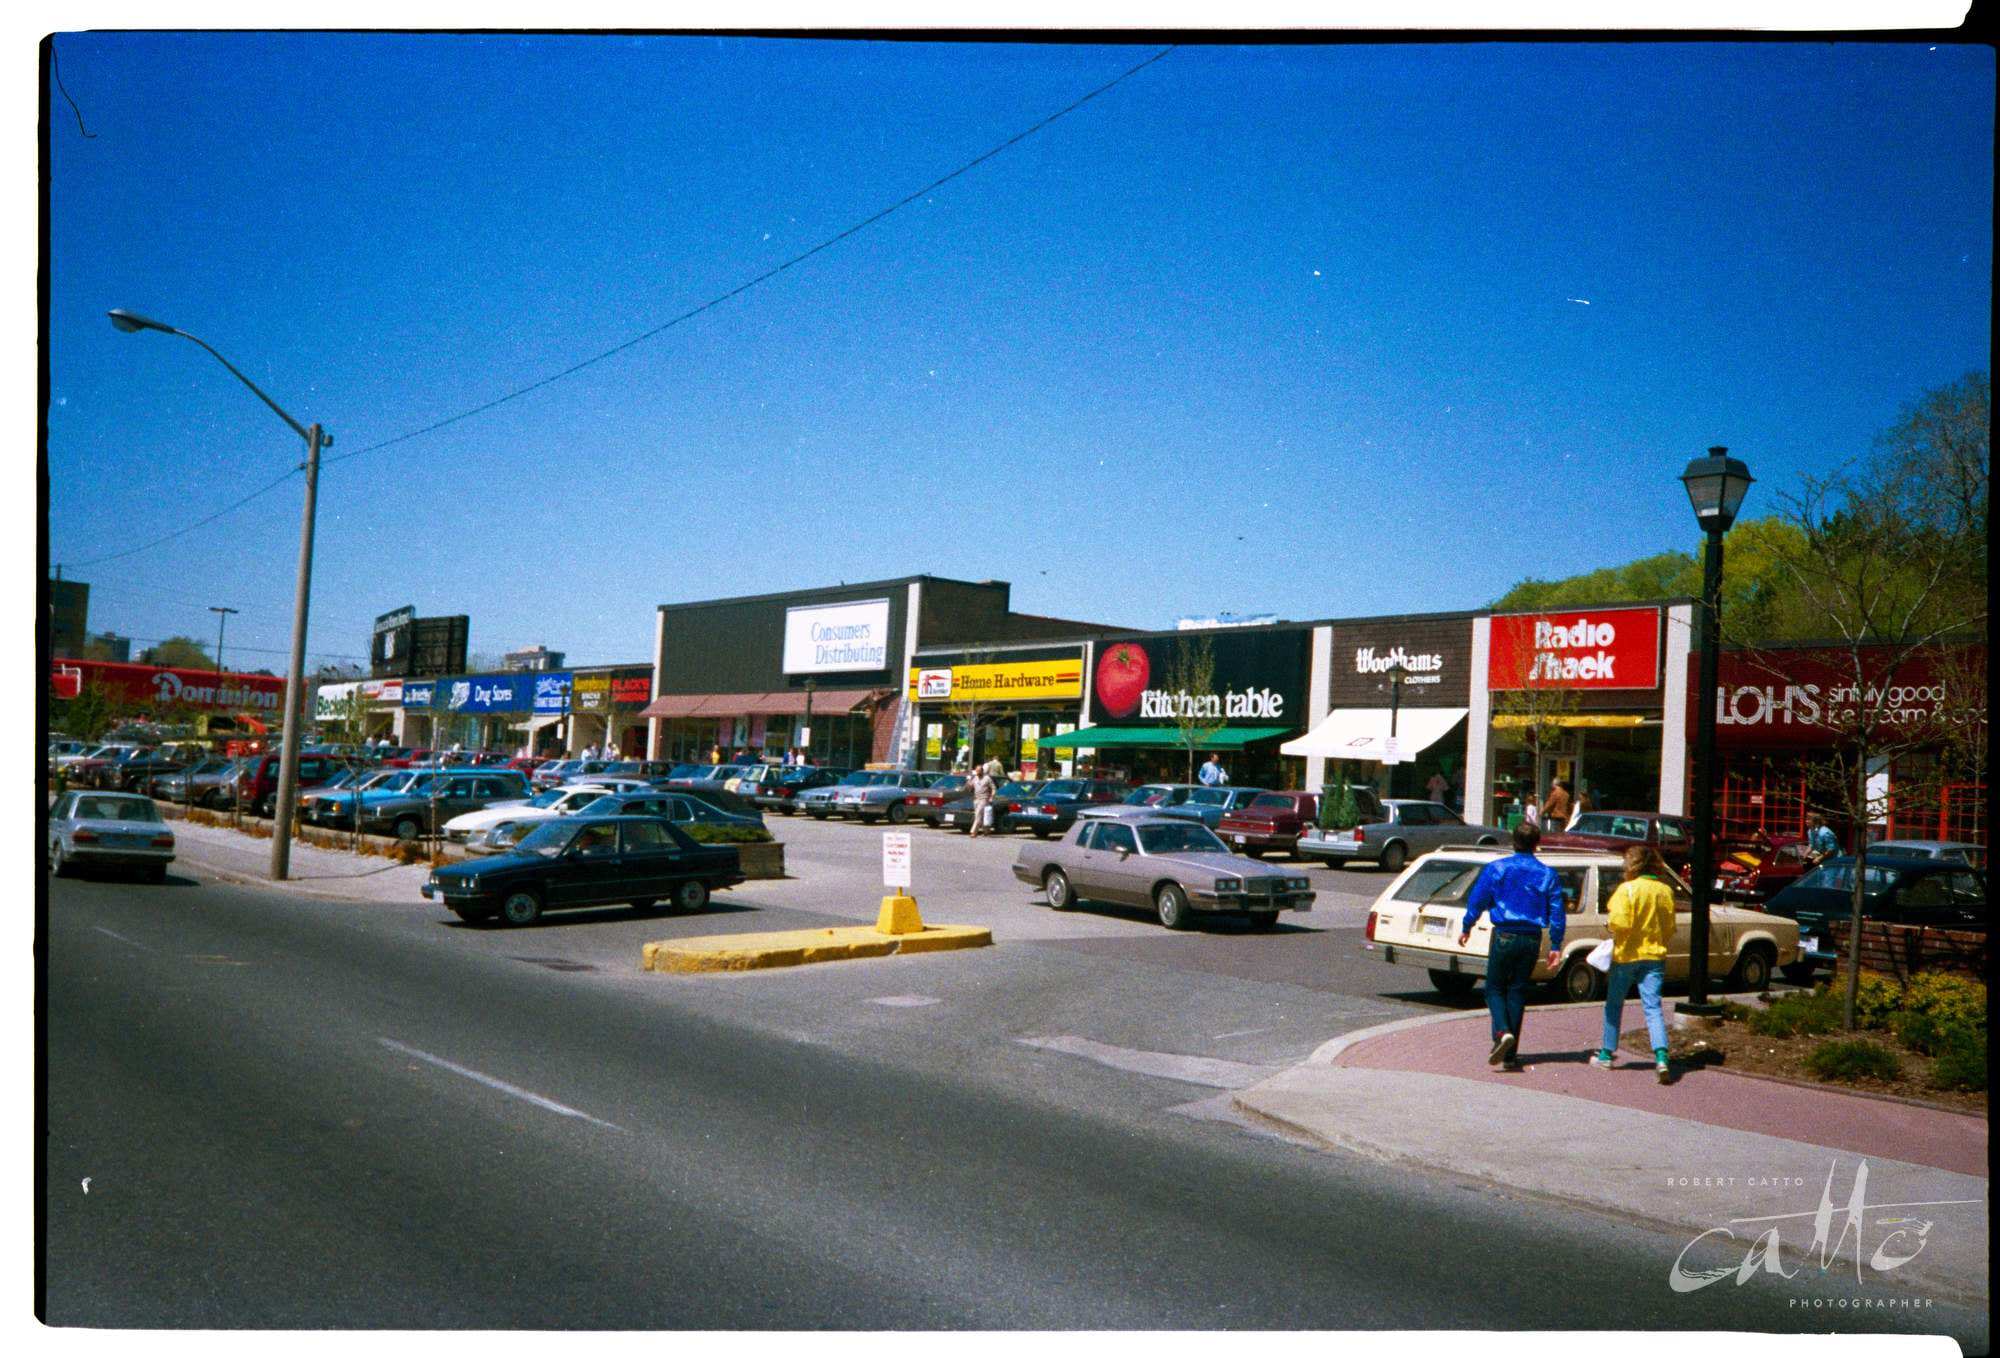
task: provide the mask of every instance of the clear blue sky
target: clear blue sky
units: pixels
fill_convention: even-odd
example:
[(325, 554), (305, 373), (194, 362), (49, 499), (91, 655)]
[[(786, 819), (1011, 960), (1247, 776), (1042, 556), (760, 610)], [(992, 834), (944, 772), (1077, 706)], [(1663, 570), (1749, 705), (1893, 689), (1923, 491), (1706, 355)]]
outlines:
[[(359, 656), (376, 612), (470, 613), (475, 651), (544, 642), (583, 663), (648, 657), (655, 604), (919, 573), (1013, 580), (1017, 609), (1141, 626), (1217, 609), (1302, 617), (1478, 607), (1527, 574), (1564, 575), (1691, 542), (1679, 469), (1710, 443), (1727, 443), (1759, 476), (1752, 513), (1803, 472), (1861, 452), (1907, 401), (1986, 362), (1990, 343), (1994, 56), (1974, 46), (1783, 44), (1188, 47), (884, 222), (709, 313), (567, 380), (438, 433), (325, 470), (311, 650)], [(203, 353), (172, 336), (117, 334), (102, 313), (122, 305), (210, 340), (345, 454), (485, 401), (658, 325), (880, 209), (1106, 81), (1155, 49), (683, 38), (126, 34), (60, 36), (59, 66), (93, 139), (52, 91), (51, 555), (70, 562), (119, 551), (240, 497), (297, 462), (297, 440)], [(211, 604), (232, 604), (231, 659), (283, 669), (297, 544), (298, 482), (164, 548), (68, 572), (91, 583), (93, 629), (212, 638)]]

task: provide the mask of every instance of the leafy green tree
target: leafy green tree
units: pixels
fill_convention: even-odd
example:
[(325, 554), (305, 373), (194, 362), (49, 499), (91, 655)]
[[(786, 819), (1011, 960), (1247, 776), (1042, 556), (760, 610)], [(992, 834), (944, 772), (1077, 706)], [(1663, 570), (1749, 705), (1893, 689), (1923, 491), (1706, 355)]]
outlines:
[(202, 669), (213, 669), (212, 656), (198, 640), (184, 636), (174, 636), (145, 649), (140, 656), (141, 663), (167, 667)]

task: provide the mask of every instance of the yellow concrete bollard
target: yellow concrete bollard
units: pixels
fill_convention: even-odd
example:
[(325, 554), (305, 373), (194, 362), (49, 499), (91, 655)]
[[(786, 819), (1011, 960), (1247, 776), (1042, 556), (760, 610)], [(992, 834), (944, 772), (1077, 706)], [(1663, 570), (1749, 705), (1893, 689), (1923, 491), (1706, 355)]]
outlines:
[(893, 894), (883, 897), (876, 927), (877, 932), (889, 935), (909, 934), (922, 932), (925, 928), (915, 899), (899, 890)]

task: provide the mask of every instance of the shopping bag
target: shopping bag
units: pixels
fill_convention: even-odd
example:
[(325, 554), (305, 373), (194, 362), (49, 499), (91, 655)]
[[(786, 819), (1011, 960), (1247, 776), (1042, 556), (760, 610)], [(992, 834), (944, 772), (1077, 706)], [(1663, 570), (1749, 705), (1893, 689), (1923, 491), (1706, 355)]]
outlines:
[(991, 802), (983, 805), (981, 820), (982, 828), (991, 830), (994, 826), (994, 810)]
[(1613, 941), (1607, 938), (1599, 943), (1586, 958), (1587, 964), (1601, 972), (1608, 972), (1613, 962)]

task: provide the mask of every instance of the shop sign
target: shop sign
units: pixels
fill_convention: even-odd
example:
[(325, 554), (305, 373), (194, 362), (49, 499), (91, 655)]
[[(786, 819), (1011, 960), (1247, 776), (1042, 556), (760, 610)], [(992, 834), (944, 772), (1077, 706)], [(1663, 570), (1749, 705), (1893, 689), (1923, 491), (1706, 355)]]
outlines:
[(1330, 701), (1332, 707), (1388, 707), (1392, 690), (1391, 672), (1402, 669), (1399, 703), (1408, 706), (1465, 707), (1470, 689), (1471, 618), (1456, 618), (1332, 626)]
[[(1745, 748), (1829, 746), (1863, 721), (1872, 721), (1878, 731), (1904, 739), (1934, 726), (1940, 739), (1951, 724), (1986, 720), (1984, 696), (1975, 704), (1965, 698), (1975, 684), (1954, 684), (1929, 657), (1916, 656), (1899, 665), (1886, 684), (1880, 679), (1888, 654), (1874, 652), (1863, 661), (1871, 682), (1856, 684), (1850, 661), (1836, 652), (1797, 649), (1720, 653), (1715, 706), (1718, 745)], [(1985, 659), (1974, 650), (1959, 661), (1968, 677), (1984, 674)], [(1689, 694), (1697, 692), (1699, 656), (1689, 656)], [(1694, 731), (1695, 703), (1689, 702), (1689, 731)]]
[(327, 720), (342, 716), (344, 707), (361, 688), (359, 682), (345, 682), (318, 686), (315, 696), (314, 715), (315, 720)]
[(511, 712), (525, 710), (530, 700), (530, 689), (519, 675), (493, 676), (488, 675), (446, 679), (439, 682), (438, 692), (446, 711), (470, 713)]
[[(1309, 660), (1309, 631), (1298, 629), (1268, 632), (1199, 632), (1105, 643), (1098, 657), (1093, 678), (1093, 720), (1170, 724), (1182, 713), (1225, 721), (1295, 723), (1303, 720)], [(1203, 640), (1212, 648), (1213, 670), (1211, 683), (1200, 693), (1171, 685), (1176, 667)]]
[(533, 710), (537, 715), (563, 715), (569, 711), (572, 676), (569, 672), (538, 673), (534, 681)]
[(379, 682), (374, 700), (383, 705), (400, 705), (404, 681), (400, 679), (392, 679)]
[(1082, 696), (1082, 665), (1080, 653), (1067, 659), (968, 664), (909, 670), (909, 696), (916, 700), (946, 700), (960, 702), (1021, 702), (1073, 700)]
[(1603, 609), (1533, 615), (1497, 615), (1492, 618), (1487, 688), (1497, 691), (1545, 688), (1572, 690), (1652, 690), (1660, 683), (1660, 608), (1655, 607)]
[(607, 674), (576, 674), (573, 679), (571, 694), (572, 709), (584, 711), (601, 711), (610, 704), (611, 676)]
[(783, 650), (783, 672), (787, 674), (814, 674), (850, 671), (879, 671), (889, 668), (890, 600), (882, 599), (834, 605), (794, 607), (787, 610)]
[(277, 677), (170, 668), (119, 662), (67, 660), (51, 667), (51, 692), (53, 697), (75, 696), (85, 685), (105, 690), (128, 701), (217, 710), (277, 710), (285, 682)]
[(404, 708), (429, 708), (434, 705), (436, 682), (427, 680), (421, 683), (404, 682), (401, 701)]
[(615, 676), (611, 679), (610, 692), (612, 701), (618, 706), (645, 706), (651, 699), (651, 674), (623, 677)]

